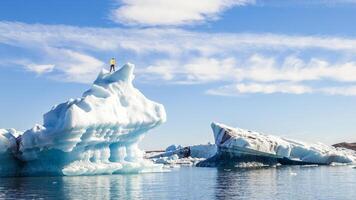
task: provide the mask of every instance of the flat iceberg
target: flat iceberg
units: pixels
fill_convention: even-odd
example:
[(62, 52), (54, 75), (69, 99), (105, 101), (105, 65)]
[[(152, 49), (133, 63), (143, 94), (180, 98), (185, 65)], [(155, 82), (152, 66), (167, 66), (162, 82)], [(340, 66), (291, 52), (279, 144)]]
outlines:
[(198, 166), (214, 166), (229, 165), (238, 166), (242, 163), (252, 163), (253, 166), (259, 166), (280, 164), (289, 165), (329, 165), (333, 163), (355, 163), (356, 159), (356, 155), (355, 151), (342, 148), (337, 148), (320, 143), (310, 144), (280, 137), (237, 128), (233, 128), (219, 123), (212, 123), (211, 126), (214, 134), (215, 142), (218, 148), (217, 155), (198, 164)]
[(90, 89), (83, 94), (81, 98), (73, 99), (55, 106), (48, 112), (44, 114), (43, 125), (36, 125), (23, 133), (18, 132), (12, 129), (0, 129), (0, 175), (42, 175), (46, 174), (63, 175), (85, 175), (153, 171), (157, 170), (161, 167), (143, 158), (143, 151), (139, 150), (137, 144), (147, 131), (165, 122), (166, 114), (163, 106), (148, 99), (137, 89), (132, 85), (134, 65), (127, 64), (113, 74), (104, 70), (100, 73)]

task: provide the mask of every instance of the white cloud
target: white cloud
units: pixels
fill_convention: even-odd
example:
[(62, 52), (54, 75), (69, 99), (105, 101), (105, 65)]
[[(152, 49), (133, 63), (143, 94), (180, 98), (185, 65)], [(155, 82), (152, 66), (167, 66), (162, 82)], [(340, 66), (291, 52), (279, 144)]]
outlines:
[[(91, 82), (101, 68), (105, 67), (107, 59), (116, 55), (121, 63), (127, 60), (136, 63), (139, 80), (179, 84), (199, 84), (208, 83), (234, 85), (240, 84), (239, 91), (253, 91), (258, 89), (262, 92), (270, 91), (296, 93), (303, 91), (319, 92), (325, 94), (354, 94), (349, 87), (356, 81), (356, 39), (339, 37), (323, 36), (293, 36), (273, 34), (260, 34), (204, 33), (174, 29), (159, 28), (151, 29), (90, 28), (69, 26), (53, 25), (28, 24), (12, 22), (0, 22), (0, 48), (17, 48), (14, 52), (6, 50), (0, 56), (1, 63), (8, 65), (14, 64), (24, 66), (29, 70), (63, 81), (84, 82)], [(332, 89), (331, 85), (336, 83), (341, 84), (344, 92), (335, 92), (341, 88)], [(313, 87), (314, 83), (325, 86), (322, 90)], [(51, 63), (51, 65), (41, 65), (37, 63)], [(260, 88), (249, 84), (261, 84)], [(21, 59), (21, 63), (12, 61)], [(295, 86), (302, 86), (302, 90)]]
[(186, 74), (187, 79), (190, 81), (206, 82), (209, 81), (218, 81), (222, 79), (231, 77), (236, 70), (235, 67), (236, 67), (235, 60), (234, 58), (217, 59), (213, 58), (206, 58), (202, 57), (200, 58), (195, 58), (190, 62), (184, 65), (183, 69)]
[(61, 72), (62, 74), (56, 76), (55, 78), (64, 81), (76, 82), (85, 83), (90, 82), (96, 77), (98, 73), (105, 65), (103, 62), (91, 56), (82, 53), (67, 49), (51, 48), (46, 48), (46, 55), (58, 65), (57, 70)]
[(26, 65), (26, 68), (30, 71), (35, 72), (35, 73), (40, 75), (45, 73), (49, 73), (49, 72), (53, 71), (54, 65), (52, 64), (44, 64), (40, 65), (36, 64), (30, 64)]
[(277, 93), (294, 94), (298, 95), (303, 94), (310, 94), (314, 93), (328, 95), (356, 96), (356, 85), (339, 86), (329, 87), (314, 87), (303, 84), (300, 84), (292, 82), (267, 83), (259, 83), (254, 82), (250, 83), (240, 83), (232, 84), (210, 89), (206, 91), (206, 94), (212, 95), (223, 96), (237, 96), (245, 94), (272, 94)]
[(330, 63), (329, 61), (315, 58), (311, 58), (310, 60), (303, 60), (295, 56), (288, 56), (284, 58), (284, 60), (279, 61), (272, 57), (267, 57), (259, 55), (253, 55), (247, 59), (244, 65), (249, 67), (241, 68), (237, 77), (241, 80), (250, 80), (262, 82), (281, 81), (292, 81), (297, 82), (304, 81), (329, 80), (343, 82), (356, 82), (356, 77), (352, 75), (356, 73), (356, 61), (351, 61)]
[(305, 85), (300, 84), (288, 83), (273, 83), (269, 84), (251, 83), (248, 84), (240, 83), (239, 84), (229, 85), (213, 89), (207, 90), (207, 94), (213, 95), (226, 96), (232, 96), (250, 93), (258, 93), (267, 94), (280, 93), (295, 94), (299, 94), (312, 93), (313, 91), (314, 90), (310, 87)]
[(110, 18), (115, 22), (127, 25), (152, 26), (173, 26), (200, 23), (218, 19), (221, 14), (228, 9), (237, 6), (255, 5), (266, 6), (301, 5), (323, 5), (352, 4), (356, 2), (355, 0), (316, 0), (302, 1), (298, 0), (284, 1), (252, 0), (196, 0), (192, 1), (176, 0), (115, 0), (119, 4), (111, 11)]
[(168, 77), (170, 81), (187, 81), (193, 83), (200, 83), (222, 81), (243, 81), (266, 82), (287, 81), (295, 82), (310, 81), (321, 81), (325, 80), (341, 82), (356, 82), (356, 62), (352, 61), (331, 63), (329, 61), (313, 58), (309, 60), (304, 60), (292, 55), (284, 57), (282, 60), (269, 56), (263, 56), (258, 54), (254, 54), (249, 57), (244, 58), (232, 57), (222, 59), (202, 57), (184, 61), (184, 63), (164, 61), (164, 65), (159, 61), (142, 72), (153, 75), (158, 79), (163, 76)]
[(0, 22), (0, 43), (16, 46), (25, 47), (33, 47), (33, 45), (67, 48), (81, 50), (104, 51), (115, 51), (119, 49), (127, 50), (142, 54), (152, 53), (156, 52), (172, 55), (177, 55), (189, 53), (193, 55), (199, 54), (205, 56), (230, 53), (234, 51), (242, 52), (256, 50), (281, 51), (291, 49), (301, 50), (310, 49), (319, 49), (356, 53), (356, 38), (350, 38), (323, 36), (294, 36), (279, 34), (272, 34), (214, 33), (207, 33), (187, 31), (179, 29), (168, 29), (164, 28), (146, 29), (130, 29), (108, 28), (90, 28), (70, 26), (52, 25), (28, 24), (12, 22)]
[(138, 72), (148, 76), (145, 77), (148, 79), (156, 79), (158, 75), (162, 80), (169, 81), (176, 77), (177, 73), (176, 69), (173, 67), (176, 66), (176, 63), (172, 63), (171, 61), (167, 60), (161, 60), (156, 63), (145, 68)]
[(302, 94), (306, 94), (317, 93), (327, 95), (356, 96), (356, 85), (343, 86), (331, 87), (317, 87), (315, 88), (310, 86), (288, 82), (284, 82), (280, 83), (247, 83), (249, 84), (242, 83), (227, 85), (220, 87), (207, 90), (206, 93), (210, 95), (225, 96), (236, 96), (246, 94), (272, 94), (277, 93), (294, 94), (298, 95)]
[(150, 26), (159, 25), (181, 25), (207, 21), (210, 20), (214, 20), (218, 18), (219, 14), (225, 10), (234, 6), (240, 6), (248, 4), (253, 4), (255, 0), (195, 0), (193, 1), (171, 0), (119, 0), (120, 4), (119, 8), (112, 11), (111, 17), (115, 22), (132, 25), (146, 25)]
[(352, 96), (356, 96), (356, 85), (353, 85), (349, 86), (345, 86), (333, 87), (321, 88), (320, 91), (321, 92), (325, 94), (331, 95), (335, 95)]

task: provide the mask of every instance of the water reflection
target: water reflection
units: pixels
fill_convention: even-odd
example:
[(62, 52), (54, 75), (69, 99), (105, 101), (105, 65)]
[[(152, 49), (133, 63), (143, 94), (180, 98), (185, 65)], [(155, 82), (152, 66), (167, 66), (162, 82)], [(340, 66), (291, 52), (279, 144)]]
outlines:
[(61, 178), (63, 182), (63, 186), (62, 188), (63, 192), (66, 196), (66, 199), (83, 199), (83, 197), (89, 199), (137, 199), (141, 197), (143, 193), (142, 186), (143, 177), (139, 174), (131, 174), (127, 175), (96, 176), (76, 177), (65, 177)]
[[(192, 168), (186, 168), (179, 170), (175, 170), (171, 172), (165, 173), (130, 174), (126, 175), (87, 176), (69, 177), (32, 177), (10, 178), (0, 178), (0, 198), (7, 199), (37, 199), (41, 198), (48, 199), (99, 199), (103, 200), (108, 199), (169, 199), (173, 197), (177, 199), (199, 199), (212, 197), (215, 185), (215, 181), (216, 170), (204, 168), (199, 170)], [(196, 192), (198, 191), (206, 191), (204, 192)]]
[(275, 169), (248, 169), (226, 170), (222, 169), (217, 172), (216, 186), (216, 190), (215, 195), (217, 199), (228, 199), (232, 197), (239, 199), (265, 199), (265, 193), (273, 194), (277, 193), (275, 189), (277, 184), (277, 173)]
[(107, 176), (93, 176), (71, 177), (34, 177), (12, 178), (0, 178), (0, 198), (3, 199), (79, 199), (139, 199), (143, 192), (142, 187), (142, 176), (138, 175), (115, 175), (111, 176)]
[(353, 170), (349, 167), (308, 167), (292, 166), (290, 167), (284, 167), (260, 169), (239, 169), (230, 171), (220, 170), (217, 173), (216, 179), (215, 198), (218, 199), (269, 199), (273, 200), (278, 199), (354, 199), (356, 192), (353, 187), (356, 185), (356, 170)]
[(69, 177), (33, 177), (11, 178), (0, 178), (0, 199), (98, 199), (102, 200), (111, 199), (220, 199), (353, 199), (356, 195), (354, 188), (356, 184), (356, 170), (349, 167), (317, 167), (311, 168), (289, 167), (283, 167), (279, 168), (257, 169), (223, 170), (218, 170), (214, 168), (184, 168), (167, 173), (157, 173), (122, 175), (91, 176)]

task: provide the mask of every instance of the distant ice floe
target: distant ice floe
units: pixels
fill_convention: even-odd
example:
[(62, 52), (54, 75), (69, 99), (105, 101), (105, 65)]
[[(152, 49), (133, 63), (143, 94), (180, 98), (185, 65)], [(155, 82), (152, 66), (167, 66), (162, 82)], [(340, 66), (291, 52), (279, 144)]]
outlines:
[(91, 88), (83, 94), (81, 98), (73, 99), (53, 107), (49, 112), (44, 115), (43, 125), (36, 125), (23, 133), (12, 129), (0, 129), (0, 176), (39, 175), (82, 175), (105, 174), (153, 171), (159, 170), (163, 167), (143, 158), (143, 151), (138, 149), (137, 144), (146, 132), (166, 121), (166, 113), (163, 106), (148, 99), (137, 89), (132, 85), (134, 65), (127, 64), (113, 74), (103, 70), (98, 76)]
[(215, 140), (218, 150), (216, 155), (198, 164), (198, 166), (237, 166), (242, 164), (240, 163), (261, 163), (264, 165), (320, 165), (337, 165), (337, 163), (355, 163), (356, 159), (356, 155), (355, 151), (342, 148), (337, 148), (320, 143), (310, 144), (306, 143), (270, 135), (263, 134), (238, 128), (234, 128), (218, 123), (212, 123), (212, 127), (214, 134)]
[(184, 147), (180, 145), (175, 145), (175, 144), (168, 147), (167, 147), (165, 151), (161, 153), (154, 153), (148, 154), (145, 156), (153, 161), (153, 162), (163, 164), (169, 167), (175, 167), (183, 165), (184, 166), (194, 166), (198, 163), (202, 161), (215, 155), (217, 150), (216, 144), (212, 144), (208, 143), (210, 144), (205, 144), (195, 145)]

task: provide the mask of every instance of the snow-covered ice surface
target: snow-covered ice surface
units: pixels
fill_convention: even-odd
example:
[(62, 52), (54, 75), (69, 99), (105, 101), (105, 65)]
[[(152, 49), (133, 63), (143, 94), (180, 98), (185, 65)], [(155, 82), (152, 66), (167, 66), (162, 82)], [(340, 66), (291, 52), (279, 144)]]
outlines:
[(212, 144), (208, 143), (210, 144), (205, 144), (195, 145), (184, 147), (180, 145), (177, 145), (173, 144), (166, 148), (165, 152), (148, 156), (153, 162), (167, 165), (170, 167), (175, 167), (178, 165), (190, 166), (194, 166), (198, 163), (202, 161), (215, 155), (217, 150), (216, 144)]
[[(215, 162), (223, 162), (227, 163), (229, 159), (237, 162), (237, 163), (246, 161), (248, 163), (277, 164), (313, 164), (328, 165), (334, 163), (355, 163), (356, 159), (356, 155), (355, 151), (341, 148), (337, 148), (320, 143), (310, 144), (271, 135), (267, 135), (255, 132), (237, 128), (233, 128), (219, 123), (212, 123), (212, 127), (214, 134), (216, 144), (218, 148), (218, 152), (216, 156), (204, 163), (200, 166), (208, 166)], [(225, 159), (224, 162), (220, 160)]]
[(191, 157), (196, 158), (209, 158), (215, 155), (217, 151), (217, 146), (214, 144), (210, 144), (211, 143), (207, 144), (203, 144), (190, 146), (191, 153)]
[(143, 159), (143, 151), (138, 149), (137, 144), (146, 132), (166, 121), (166, 115), (164, 106), (147, 99), (140, 91), (133, 86), (132, 82), (134, 78), (133, 71), (135, 67), (131, 64), (127, 64), (113, 74), (103, 70), (98, 76), (91, 88), (83, 94), (81, 98), (73, 99), (53, 107), (49, 112), (44, 115), (43, 125), (37, 125), (21, 134), (12, 129), (0, 129), (0, 175), (41, 175), (45, 174), (68, 175), (82, 175), (153, 171), (160, 170), (161, 166), (154, 164), (150, 161)]

